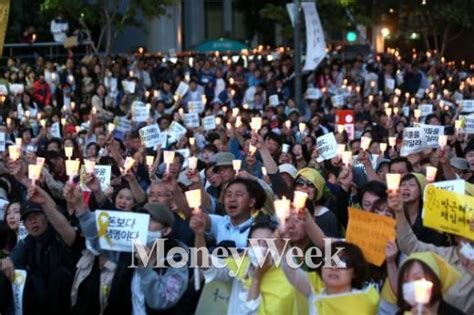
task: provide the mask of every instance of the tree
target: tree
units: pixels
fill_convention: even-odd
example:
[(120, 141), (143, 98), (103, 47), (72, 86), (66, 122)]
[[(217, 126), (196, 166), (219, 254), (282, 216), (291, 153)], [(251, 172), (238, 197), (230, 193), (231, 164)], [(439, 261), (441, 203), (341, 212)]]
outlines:
[(126, 26), (143, 26), (144, 20), (164, 15), (166, 11), (166, 7), (175, 4), (177, 0), (81, 0), (42, 0), (41, 12), (54, 15), (61, 11), (67, 19), (75, 19), (92, 39), (92, 29), (98, 28), (98, 35), (92, 46), (93, 50), (97, 53), (102, 50), (106, 55), (111, 51), (113, 40), (123, 31)]

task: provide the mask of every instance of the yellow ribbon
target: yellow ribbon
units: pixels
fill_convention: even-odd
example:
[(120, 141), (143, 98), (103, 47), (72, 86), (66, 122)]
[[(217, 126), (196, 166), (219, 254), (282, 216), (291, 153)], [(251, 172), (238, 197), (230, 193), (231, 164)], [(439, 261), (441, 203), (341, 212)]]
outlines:
[(111, 240), (107, 234), (107, 230), (109, 223), (109, 214), (106, 212), (101, 212), (98, 218), (98, 237), (104, 237), (109, 244), (110, 245), (112, 245), (112, 241)]

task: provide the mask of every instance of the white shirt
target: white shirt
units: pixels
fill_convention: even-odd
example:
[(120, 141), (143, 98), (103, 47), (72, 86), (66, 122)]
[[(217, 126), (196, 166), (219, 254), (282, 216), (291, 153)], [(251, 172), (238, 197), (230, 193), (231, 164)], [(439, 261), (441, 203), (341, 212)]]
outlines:
[(210, 214), (211, 226), (211, 234), (216, 238), (216, 242), (219, 243), (225, 240), (234, 241), (237, 248), (242, 248), (247, 247), (248, 236), (253, 219), (251, 217), (247, 220), (239, 225), (235, 226), (230, 222), (230, 217), (227, 215), (223, 216)]

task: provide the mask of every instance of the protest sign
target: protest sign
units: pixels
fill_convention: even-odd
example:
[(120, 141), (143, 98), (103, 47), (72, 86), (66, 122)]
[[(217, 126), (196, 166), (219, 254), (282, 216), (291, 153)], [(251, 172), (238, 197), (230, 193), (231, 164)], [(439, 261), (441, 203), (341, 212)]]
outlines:
[(187, 113), (183, 114), (183, 121), (187, 128), (196, 128), (200, 126), (200, 121), (199, 114), (196, 112), (192, 112), (194, 113)]
[(205, 107), (202, 101), (192, 101), (188, 102), (188, 112), (191, 113), (199, 113), (199, 114), (203, 112), (205, 108)]
[(11, 94), (17, 95), (25, 93), (24, 92), (24, 84), (9, 84), (9, 87)]
[(132, 105), (132, 120), (133, 120), (137, 122), (146, 122), (148, 119), (150, 115), (149, 114), (149, 107), (148, 107), (142, 102), (138, 101), (134, 101)]
[(129, 132), (132, 128), (132, 122), (125, 117), (116, 117), (114, 120), (115, 128), (114, 130), (124, 133)]
[(269, 96), (269, 104), (272, 106), (278, 106), (279, 104), (279, 98), (277, 94), (276, 94)]
[(474, 99), (471, 99), (467, 100), (462, 100), (461, 103), (462, 108), (462, 112), (469, 113), (474, 112)]
[(386, 78), (385, 79), (385, 89), (389, 91), (391, 91), (395, 90), (395, 85), (396, 83), (394, 79)]
[(425, 90), (423, 88), (419, 88), (415, 96), (420, 99), (424, 97), (425, 93)]
[(470, 228), (470, 222), (474, 217), (474, 197), (469, 196), (462, 194), (458, 194), (429, 185), (428, 185), (424, 194), (423, 225), (437, 230), (464, 237), (474, 241), (474, 232)]
[(173, 121), (169, 127), (168, 131), (172, 137), (173, 137), (177, 140), (181, 139), (186, 133), (187, 131), (187, 129), (176, 121)]
[(418, 108), (420, 111), (420, 117), (425, 117), (432, 113), (433, 111), (433, 105), (431, 104), (420, 104), (418, 107)]
[(215, 116), (213, 115), (209, 115), (211, 116), (207, 116), (202, 119), (202, 124), (205, 130), (207, 131), (211, 130), (216, 129), (216, 127)]
[(385, 248), (389, 240), (396, 240), (396, 235), (395, 226), (396, 222), (394, 219), (381, 215), (358, 209), (348, 208), (349, 212), (349, 219), (346, 236), (346, 240), (360, 247), (367, 261), (377, 266), (381, 266), (385, 259)]
[(16, 269), (15, 270), (14, 280), (12, 283), (12, 292), (14, 304), (14, 314), (18, 315), (22, 315), (23, 313), (23, 294), (27, 276), (27, 274), (26, 270)]
[(427, 144), (426, 139), (423, 128), (419, 127), (406, 127), (403, 132), (403, 139), (401, 151), (401, 156), (406, 156), (410, 154), (420, 152), (427, 148)]
[(410, 108), (408, 106), (404, 106), (403, 108), (402, 106), (402, 110), (403, 116), (408, 117), (410, 116)]
[(8, 94), (8, 90), (6, 85), (2, 84), (0, 84), (0, 95), (6, 95)]
[(177, 95), (180, 97), (184, 97), (184, 96), (187, 92), (189, 88), (189, 85), (182, 81), (181, 81), (178, 86), (175, 93)]
[(463, 131), (467, 134), (474, 134), (474, 115), (470, 114), (472, 115), (466, 116), (461, 116), (460, 118), (463, 122)]
[(195, 315), (219, 315), (228, 313), (228, 305), (232, 289), (232, 282), (215, 281), (211, 281), (213, 282), (206, 283), (202, 291), (196, 310)]
[(420, 127), (423, 128), (427, 144), (428, 147), (433, 148), (437, 148), (439, 145), (438, 140), (440, 135), (444, 135), (444, 126), (438, 126), (432, 125), (420, 124)]
[(188, 159), (191, 155), (191, 153), (189, 149), (187, 148), (183, 149), (181, 149), (174, 151), (180, 154), (186, 159)]
[(52, 124), (50, 128), (50, 133), (53, 138), (61, 138), (60, 122), (56, 122)]
[(106, 250), (126, 252), (132, 252), (133, 240), (138, 239), (144, 244), (146, 243), (148, 232), (148, 227), (150, 218), (150, 214), (136, 213), (121, 211), (97, 210), (95, 212), (96, 225), (98, 231), (99, 243), (101, 250)]
[(5, 152), (6, 148), (6, 137), (4, 132), (0, 132), (0, 152)]
[(124, 80), (123, 79), (122, 84), (124, 91), (130, 94), (134, 94), (135, 92), (136, 86), (136, 82), (134, 81)]
[(155, 149), (160, 143), (160, 131), (159, 127), (155, 122), (155, 124), (143, 127), (139, 130), (140, 139), (145, 146), (147, 148), (151, 148)]
[[(110, 186), (111, 176), (111, 166), (109, 165), (95, 165), (94, 169), (94, 173), (100, 183), (101, 190), (104, 191)], [(80, 175), (80, 185), (82, 190), (85, 191), (90, 191), (90, 189), (86, 186), (85, 179), (86, 174), (87, 174), (85, 166), (83, 166), (85, 165), (81, 166)]]
[(332, 95), (331, 99), (333, 106), (338, 107), (342, 107), (344, 104), (344, 96), (341, 94), (333, 96)]
[(332, 134), (332, 132), (325, 135), (318, 137), (316, 141), (316, 147), (318, 151), (319, 156), (318, 158), (318, 162), (331, 159), (337, 156), (337, 150), (338, 148), (336, 139), (333, 132)]
[(459, 194), (464, 194), (465, 190), (465, 181), (463, 180), (450, 180), (448, 181), (435, 182), (431, 184), (430, 184), (437, 188), (445, 190)]

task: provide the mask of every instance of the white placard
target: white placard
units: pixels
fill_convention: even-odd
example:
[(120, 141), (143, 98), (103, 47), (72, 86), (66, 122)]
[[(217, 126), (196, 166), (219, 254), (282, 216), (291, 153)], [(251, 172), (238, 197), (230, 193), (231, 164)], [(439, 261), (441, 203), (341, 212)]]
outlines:
[(425, 93), (425, 89), (421, 88), (419, 88), (415, 96), (420, 99), (424, 97)]
[(27, 274), (26, 270), (16, 269), (15, 270), (15, 278), (13, 282), (12, 283), (12, 291), (14, 303), (14, 314), (18, 315), (22, 315), (23, 313), (23, 294), (27, 276)]
[(96, 210), (95, 213), (96, 224), (98, 232), (100, 249), (107, 250), (125, 252), (132, 252), (133, 240), (138, 239), (144, 244), (146, 244), (148, 233), (148, 227), (150, 219), (150, 214), (137, 213), (122, 211)]
[(207, 130), (207, 131), (216, 129), (215, 116), (213, 115), (209, 116), (207, 116), (202, 119), (202, 124), (205, 130)]
[(52, 124), (50, 128), (50, 133), (53, 138), (61, 138), (61, 132), (60, 123), (58, 122), (56, 122)]
[(280, 102), (279, 103), (279, 98), (277, 94), (276, 94), (269, 96), (269, 104), (272, 106), (278, 106)]
[(418, 107), (418, 108), (420, 111), (420, 113), (421, 117), (425, 117), (432, 113), (433, 111), (433, 105), (431, 104), (420, 104)]
[(192, 101), (188, 102), (188, 112), (191, 113), (199, 113), (199, 114), (203, 112), (205, 108), (205, 107), (202, 101)]
[(331, 100), (333, 104), (333, 106), (338, 107), (340, 107), (344, 105), (344, 96), (341, 94), (337, 95), (336, 95), (332, 97), (331, 96)]
[(198, 113), (197, 112), (193, 112), (191, 113), (187, 113), (183, 114), (183, 119), (184, 123), (187, 128), (196, 128), (200, 126), (200, 118)]
[(139, 130), (140, 139), (145, 146), (147, 148), (151, 148), (155, 149), (158, 145), (161, 145), (160, 138), (160, 130), (158, 125), (156, 124), (155, 124), (143, 127)]
[(306, 71), (313, 71), (320, 63), (324, 59), (326, 55), (326, 44), (324, 36), (324, 33), (317, 10), (315, 2), (304, 2), (300, 4), (304, 13), (306, 29), (306, 47), (307, 45), (306, 53), (306, 57), (305, 64), (303, 70)]
[(325, 135), (321, 136), (316, 139), (316, 147), (319, 153), (318, 162), (320, 162), (324, 160), (328, 160), (333, 158), (338, 155), (337, 154), (338, 147), (336, 139), (333, 133), (332, 132)]
[(132, 105), (132, 120), (136, 121), (137, 122), (146, 122), (148, 119), (150, 115), (149, 108), (142, 102), (138, 101), (134, 101)]
[(135, 92), (136, 87), (136, 83), (135, 81), (123, 80), (122, 79), (122, 84), (124, 91), (128, 92), (130, 94), (134, 94)]
[(0, 95), (7, 95), (8, 93), (8, 89), (6, 85), (2, 84), (0, 84)]
[(9, 84), (10, 93), (16, 95), (23, 94), (24, 92), (24, 84)]
[[(111, 166), (109, 165), (95, 165), (94, 169), (94, 173), (100, 183), (101, 190), (104, 191), (110, 186), (111, 176)], [(86, 185), (85, 181), (85, 177), (87, 173), (86, 169), (84, 165), (81, 166), (80, 175), (80, 185), (82, 190), (85, 191), (90, 191), (90, 190)]]
[(385, 78), (385, 88), (390, 91), (396, 90), (395, 89), (395, 85), (396, 83), (394, 79)]
[(474, 112), (474, 99), (469, 99), (471, 100), (462, 100), (461, 102), (462, 108), (462, 112), (469, 113)]
[(189, 88), (189, 85), (182, 81), (181, 81), (178, 86), (176, 90), (175, 94), (181, 97), (185, 97), (184, 96), (187, 92)]
[(448, 181), (435, 182), (431, 184), (429, 184), (441, 189), (442, 189), (459, 194), (464, 195), (465, 193), (465, 181), (463, 180), (450, 180)]
[(0, 152), (5, 152), (6, 148), (6, 140), (5, 142), (6, 136), (4, 132), (0, 132)]
[(124, 133), (129, 132), (132, 128), (132, 122), (125, 117), (117, 117), (114, 119), (115, 129), (113, 130), (116, 130), (122, 133)]
[(403, 106), (405, 107), (402, 107), (403, 116), (408, 117), (410, 116), (410, 108), (407, 106)]
[(410, 154), (420, 152), (427, 148), (426, 137), (425, 137), (423, 128), (408, 127), (403, 130), (403, 139), (401, 151), (400, 156), (406, 156)]
[(439, 146), (438, 140), (440, 135), (444, 135), (444, 126), (438, 126), (432, 125), (420, 124), (420, 127), (423, 128), (424, 132), (426, 138), (427, 146), (431, 148), (438, 148)]
[(177, 122), (175, 121), (173, 121), (169, 127), (169, 129), (168, 130), (171, 136), (178, 140), (186, 134), (187, 130), (186, 128)]
[(175, 150), (175, 152), (179, 153), (185, 158), (183, 159), (188, 159), (191, 155), (191, 153), (189, 149), (188, 148), (184, 148), (186, 149)]
[(474, 134), (474, 115), (470, 115), (468, 116), (460, 116), (460, 118), (461, 120), (462, 118), (464, 127), (463, 130), (466, 134)]

